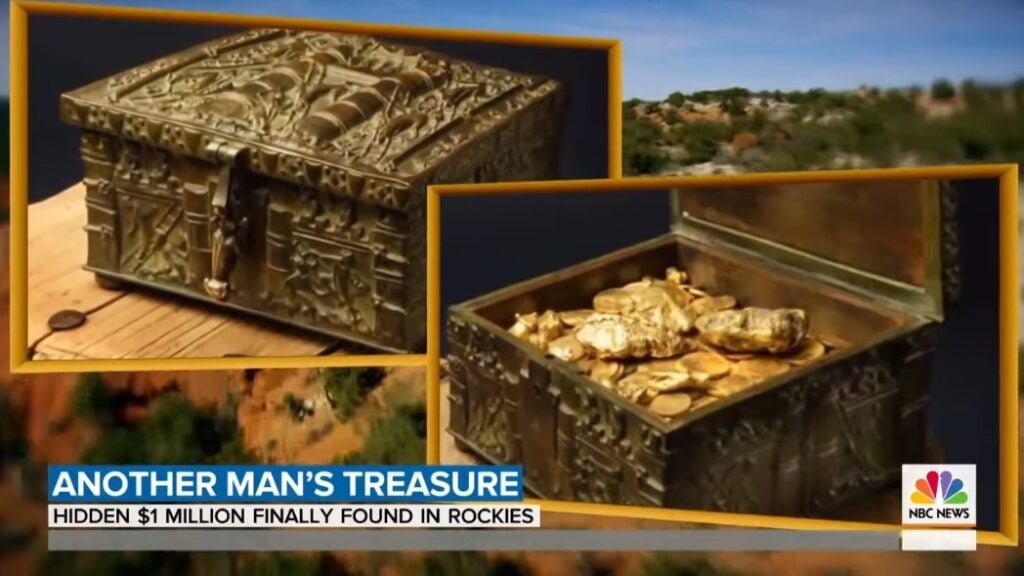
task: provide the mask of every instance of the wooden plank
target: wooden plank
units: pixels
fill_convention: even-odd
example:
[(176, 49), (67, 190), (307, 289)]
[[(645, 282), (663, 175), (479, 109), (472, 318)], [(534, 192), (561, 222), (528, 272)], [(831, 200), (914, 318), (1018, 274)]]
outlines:
[[(82, 269), (87, 257), (85, 192), (83, 184), (78, 184), (46, 200), (29, 206), (28, 223), (28, 343), (35, 343), (33, 359), (92, 359), (248, 356), (311, 356), (323, 353), (344, 354), (345, 350), (330, 349), (333, 339), (221, 311), (212, 306), (189, 302), (184, 299), (135, 290), (113, 291), (100, 288), (95, 282), (92, 274)], [(47, 325), (49, 317), (61, 309), (73, 309), (87, 313), (87, 322), (74, 330), (52, 332)]]
[(96, 285), (91, 274), (82, 269), (87, 257), (85, 225), (85, 188), (80, 183), (62, 193), (28, 207), (28, 297), (28, 344), (35, 342), (50, 332), (47, 321), (54, 312), (64, 309), (89, 311), (108, 304), (124, 293), (105, 290)]

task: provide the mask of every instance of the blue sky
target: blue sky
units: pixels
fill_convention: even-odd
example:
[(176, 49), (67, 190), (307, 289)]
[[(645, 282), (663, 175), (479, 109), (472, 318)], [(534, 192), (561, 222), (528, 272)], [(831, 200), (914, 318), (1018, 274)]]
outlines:
[[(217, 0), (154, 0), (130, 1), (105, 0), (113, 4), (332, 19), (617, 38), (623, 41), (624, 97), (662, 98), (674, 90), (689, 91), (735, 86), (762, 89), (854, 88), (862, 84), (886, 86), (928, 84), (937, 77), (1005, 80), (1024, 75), (1024, 0), (503, 0), (496, 2), (460, 0)], [(4, 58), (0, 91), (7, 93), (7, 62)], [(7, 47), (7, 12), (3, 12), (3, 46)]]

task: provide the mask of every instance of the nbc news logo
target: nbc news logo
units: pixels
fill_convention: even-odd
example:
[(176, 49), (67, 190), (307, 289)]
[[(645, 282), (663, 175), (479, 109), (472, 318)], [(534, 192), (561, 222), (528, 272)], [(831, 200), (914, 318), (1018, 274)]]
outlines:
[(976, 465), (904, 465), (902, 471), (903, 525), (924, 525), (940, 527), (970, 527), (975, 525), (976, 503)]

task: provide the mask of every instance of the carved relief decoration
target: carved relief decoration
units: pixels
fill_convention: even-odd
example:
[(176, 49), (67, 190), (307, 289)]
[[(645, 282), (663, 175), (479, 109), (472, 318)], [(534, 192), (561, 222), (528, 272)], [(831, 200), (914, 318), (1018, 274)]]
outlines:
[(950, 181), (942, 181), (940, 190), (941, 234), (942, 284), (944, 300), (952, 305), (959, 301), (961, 293), (960, 240), (958, 217), (958, 192)]
[[(454, 150), (556, 91), (558, 84), (528, 76), (451, 59), (420, 49), (390, 44), (364, 36), (317, 32), (257, 30), (219, 41), (129, 71), (63, 98), (63, 117), (85, 127), (148, 142), (179, 152), (200, 156), (213, 137), (228, 138), (251, 145), (250, 169), (293, 182), (336, 191), (380, 205), (402, 208), (408, 200), (409, 180), (442, 164)], [(534, 134), (525, 134), (527, 142), (542, 142), (542, 133), (555, 128), (540, 118)], [(516, 161), (502, 156), (502, 164)]]
[(182, 202), (181, 182), (171, 169), (171, 160), (167, 153), (155, 148), (124, 142), (117, 147), (112, 186), (116, 190), (120, 224), (120, 259), (118, 271), (148, 280), (184, 285), (188, 279), (188, 244), (184, 218), (184, 206)]

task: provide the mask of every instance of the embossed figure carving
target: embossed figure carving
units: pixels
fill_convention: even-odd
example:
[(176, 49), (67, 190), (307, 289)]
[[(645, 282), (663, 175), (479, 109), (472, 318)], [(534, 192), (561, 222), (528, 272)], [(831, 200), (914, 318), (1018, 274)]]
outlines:
[(389, 43), (358, 35), (286, 30), (254, 30), (201, 45), (83, 87), (61, 97), (61, 117), (84, 130), (82, 148), (89, 207), (89, 268), (102, 279), (133, 282), (260, 313), (289, 323), (389, 351), (421, 351), (425, 340), (425, 207), (422, 197), (429, 183), (554, 178), (566, 95), (559, 82), (455, 59), (420, 48)]

